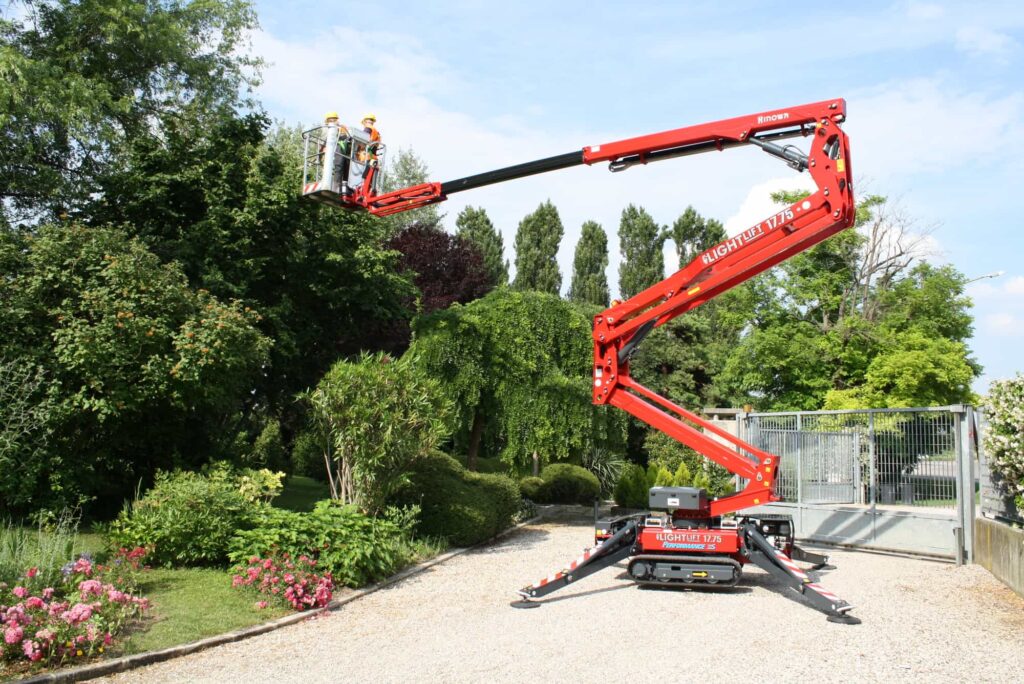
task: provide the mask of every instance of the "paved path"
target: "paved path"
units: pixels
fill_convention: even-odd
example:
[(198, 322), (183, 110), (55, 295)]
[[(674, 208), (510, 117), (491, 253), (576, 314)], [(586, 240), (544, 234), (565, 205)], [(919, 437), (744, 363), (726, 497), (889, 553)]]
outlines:
[(327, 615), (265, 635), (112, 677), (109, 682), (468, 682), (497, 681), (560, 682), (645, 681), (681, 682), (908, 681), (1018, 682), (1024, 669), (1024, 602), (978, 566), (965, 567), (865, 553), (833, 552), (837, 570), (823, 574), (823, 584), (856, 605), (861, 626), (829, 624), (823, 615), (783, 596), (773, 579), (755, 568), (745, 571), (744, 587), (719, 593), (638, 588), (625, 579), (622, 567), (608, 569), (549, 597), (547, 605), (531, 611), (509, 608), (515, 589), (561, 566), (590, 542), (591, 527), (581, 520), (529, 526), (491, 546), (469, 552)]

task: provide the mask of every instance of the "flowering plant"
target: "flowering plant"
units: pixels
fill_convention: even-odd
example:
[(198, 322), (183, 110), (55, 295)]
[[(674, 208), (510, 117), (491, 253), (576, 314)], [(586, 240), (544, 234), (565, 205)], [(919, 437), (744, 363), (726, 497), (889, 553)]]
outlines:
[[(246, 564), (235, 567), (232, 582), (233, 587), (249, 587), (270, 598), (273, 602), (291, 606), (298, 611), (325, 606), (331, 601), (334, 584), (330, 572), (319, 575), (315, 572), (316, 561), (304, 555), (300, 555), (293, 562), (288, 553), (271, 555), (267, 557), (251, 556)], [(269, 605), (265, 599), (256, 603), (258, 608), (265, 608)]]
[(1015, 378), (993, 382), (990, 386), (989, 395), (985, 403), (985, 407), (988, 419), (988, 426), (983, 439), (983, 443), (993, 469), (1000, 477), (1008, 493), (1015, 496), (1018, 508), (1024, 508), (1021, 504), (1024, 493), (1024, 374), (1018, 374)]
[(141, 615), (149, 606), (148, 600), (132, 594), (135, 584), (129, 573), (120, 570), (125, 558), (134, 554), (128, 563), (141, 561), (146, 549), (126, 550), (115, 559), (113, 566), (98, 565), (86, 554), (66, 564), (61, 570), (65, 580), (57, 586), (44, 586), (37, 567), (29, 568), (14, 586), (0, 582), (0, 632), (4, 638), (0, 646), (0, 663), (25, 662), (57, 664), (73, 659), (103, 653), (128, 621)]

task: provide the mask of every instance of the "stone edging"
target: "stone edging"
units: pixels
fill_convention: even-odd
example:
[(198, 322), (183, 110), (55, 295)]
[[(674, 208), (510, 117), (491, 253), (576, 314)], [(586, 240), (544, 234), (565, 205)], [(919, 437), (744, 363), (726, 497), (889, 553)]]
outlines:
[[(191, 654), (217, 646), (242, 640), (276, 630), (311, 618), (326, 612), (332, 612), (351, 602), (394, 584), (459, 555), (493, 542), (523, 527), (536, 523), (545, 517), (546, 509), (538, 515), (503, 531), (491, 538), (473, 546), (455, 549), (407, 568), (378, 583), (355, 590), (341, 598), (332, 600), (328, 605), (321, 608), (292, 614), (264, 623), (169, 648), (122, 657), (69, 669), (45, 673), (17, 681), (26, 684), (77, 682), (126, 671)], [(546, 505), (544, 509), (555, 508)]]

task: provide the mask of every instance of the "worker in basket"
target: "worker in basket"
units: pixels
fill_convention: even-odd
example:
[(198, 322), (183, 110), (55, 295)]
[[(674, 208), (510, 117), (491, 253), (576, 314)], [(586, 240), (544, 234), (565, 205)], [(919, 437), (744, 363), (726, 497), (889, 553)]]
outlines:
[(366, 147), (358, 150), (356, 160), (364, 165), (362, 173), (364, 178), (370, 176), (370, 170), (378, 167), (379, 163), (378, 153), (381, 143), (381, 137), (379, 132), (376, 127), (376, 116), (371, 113), (367, 113), (363, 118), (361, 122), (364, 128), (364, 132), (368, 135), (370, 142)]
[[(348, 128), (339, 123), (339, 114), (335, 111), (330, 111), (325, 114), (324, 121), (324, 126), (329, 127), (333, 126), (338, 128), (338, 146), (334, 158), (334, 177), (335, 188), (339, 182), (341, 194), (352, 194), (347, 182), (350, 164), (351, 140)], [(320, 150), (320, 159), (323, 160), (324, 144), (322, 144)]]

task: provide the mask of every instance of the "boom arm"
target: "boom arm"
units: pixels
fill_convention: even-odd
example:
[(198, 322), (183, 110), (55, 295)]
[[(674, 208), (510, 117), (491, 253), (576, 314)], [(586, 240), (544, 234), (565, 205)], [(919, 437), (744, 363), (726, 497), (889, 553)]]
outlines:
[[(693, 309), (792, 256), (853, 225), (855, 215), (847, 135), (839, 128), (846, 115), (845, 100), (836, 99), (682, 128), (589, 147), (573, 152), (442, 183), (426, 183), (378, 195), (363, 191), (349, 197), (311, 193), (312, 198), (347, 208), (365, 210), (376, 215), (389, 215), (439, 202), (456, 192), (582, 164), (608, 163), (611, 171), (621, 171), (635, 165), (751, 144), (778, 158), (797, 171), (808, 171), (817, 188), (814, 193), (708, 250), (669, 277), (594, 317), (593, 403), (615, 405), (749, 481), (744, 491), (710, 502), (710, 513), (713, 517), (779, 499), (773, 491), (779, 459), (735, 437), (637, 383), (629, 374), (630, 358), (649, 331)], [(778, 141), (807, 136), (812, 138), (808, 154)]]

